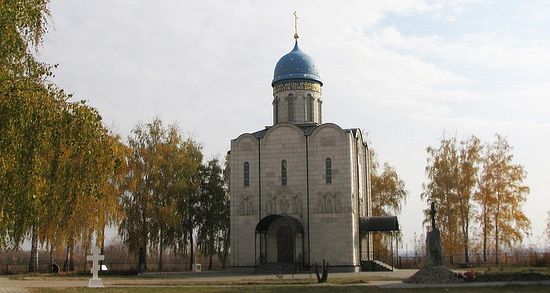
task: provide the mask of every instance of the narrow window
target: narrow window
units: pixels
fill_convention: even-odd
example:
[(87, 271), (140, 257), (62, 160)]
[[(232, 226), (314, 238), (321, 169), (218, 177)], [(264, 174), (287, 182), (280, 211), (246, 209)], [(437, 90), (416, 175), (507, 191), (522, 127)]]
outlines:
[(287, 185), (287, 164), (286, 160), (282, 160), (281, 163), (281, 185)]
[(293, 122), (294, 120), (294, 98), (291, 93), (287, 98), (288, 106), (288, 122)]
[(325, 163), (325, 170), (326, 184), (331, 184), (332, 182), (332, 165), (331, 158), (326, 158)]
[(249, 186), (249, 162), (245, 162), (244, 165), (243, 170), (244, 168), (243, 174), (244, 172), (244, 186), (247, 187)]
[(313, 122), (313, 97), (310, 95), (308, 95), (306, 103), (307, 109), (307, 121), (312, 122)]
[(320, 99), (318, 102), (318, 115), (319, 119), (318, 123), (322, 123), (322, 103)]
[(274, 104), (274, 117), (275, 123), (273, 124), (277, 124), (279, 120), (279, 101), (278, 97), (275, 97)]

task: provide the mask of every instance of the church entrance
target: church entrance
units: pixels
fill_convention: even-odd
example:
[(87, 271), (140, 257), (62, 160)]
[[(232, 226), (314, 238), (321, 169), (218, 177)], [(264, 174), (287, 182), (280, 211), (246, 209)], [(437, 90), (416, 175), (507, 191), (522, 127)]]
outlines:
[(255, 238), (256, 242), (255, 253), (255, 263), (256, 271), (266, 271), (270, 269), (287, 272), (291, 272), (302, 271), (305, 265), (304, 242), (304, 230), (300, 221), (290, 216), (282, 215), (270, 215), (261, 219), (258, 223), (255, 230)]
[(278, 229), (276, 234), (277, 244), (277, 263), (292, 263), (294, 260), (294, 246), (295, 244), (294, 233), (289, 226), (283, 226)]

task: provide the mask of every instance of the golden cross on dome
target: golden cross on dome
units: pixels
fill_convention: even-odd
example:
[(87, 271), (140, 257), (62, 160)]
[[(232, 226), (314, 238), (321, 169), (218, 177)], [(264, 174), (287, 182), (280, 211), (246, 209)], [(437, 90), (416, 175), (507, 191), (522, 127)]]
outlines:
[(298, 40), (299, 36), (298, 35), (297, 23), (298, 19), (297, 13), (298, 12), (294, 11), (294, 20), (295, 30), (294, 39), (297, 40)]

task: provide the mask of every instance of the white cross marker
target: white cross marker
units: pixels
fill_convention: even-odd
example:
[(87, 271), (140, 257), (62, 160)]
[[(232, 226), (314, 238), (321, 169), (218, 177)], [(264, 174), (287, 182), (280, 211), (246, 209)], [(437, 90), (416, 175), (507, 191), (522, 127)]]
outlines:
[(91, 272), (93, 274), (93, 278), (91, 280), (90, 278), (89, 287), (104, 287), (100, 278), (98, 278), (98, 271), (100, 270), (99, 261), (104, 260), (104, 255), (100, 255), (100, 249), (96, 247), (95, 247), (92, 255), (88, 255), (87, 258), (88, 261), (92, 261), (92, 265)]

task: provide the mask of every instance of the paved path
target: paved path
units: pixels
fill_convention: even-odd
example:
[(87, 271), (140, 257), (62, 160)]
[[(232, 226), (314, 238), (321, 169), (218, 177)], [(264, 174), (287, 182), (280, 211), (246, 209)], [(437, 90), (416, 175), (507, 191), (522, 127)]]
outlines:
[(29, 293), (27, 289), (19, 287), (0, 287), (0, 293)]
[[(0, 293), (5, 293), (1, 289), (8, 288), (36, 288), (59, 287), (86, 287), (88, 284), (88, 280), (82, 279), (76, 279), (71, 277), (64, 279), (53, 279), (49, 280), (47, 277), (43, 279), (33, 279), (13, 280), (6, 278), (0, 278), (0, 289)], [(12, 291), (6, 291), (11, 293)], [(18, 291), (13, 291), (14, 293)]]

